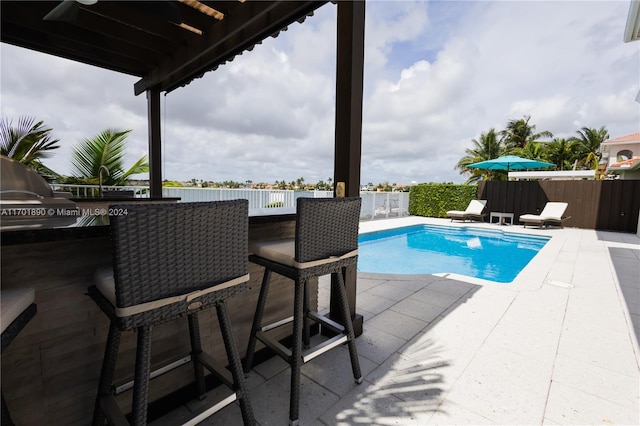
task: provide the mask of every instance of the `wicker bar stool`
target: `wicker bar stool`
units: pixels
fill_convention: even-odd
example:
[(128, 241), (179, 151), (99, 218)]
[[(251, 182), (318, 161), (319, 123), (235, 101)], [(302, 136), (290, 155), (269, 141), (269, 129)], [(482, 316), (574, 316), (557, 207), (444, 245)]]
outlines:
[[(103, 424), (105, 416), (111, 424), (129, 424), (113, 396), (117, 389), (112, 385), (121, 332), (127, 330), (137, 330), (137, 339), (131, 420), (134, 425), (146, 425), (149, 380), (170, 367), (150, 372), (152, 326), (187, 315), (191, 345), (190, 360), (193, 364), (198, 397), (205, 394), (204, 366), (230, 388), (229, 392), (210, 404), (211, 408), (197, 415), (192, 425), (238, 399), (245, 425), (255, 425), (253, 412), (245, 385), (241, 362), (231, 328), (225, 302), (229, 298), (248, 290), (248, 200), (229, 201), (187, 203), (131, 205), (115, 205), (110, 208), (119, 215), (110, 217), (113, 260), (113, 270), (96, 274), (96, 284), (88, 288), (88, 294), (111, 320), (94, 411), (93, 425)], [(231, 372), (215, 362), (211, 356), (201, 350), (198, 312), (214, 306), (216, 310)]]
[[(348, 198), (301, 198), (297, 200), (297, 211), (296, 234), (294, 239), (255, 242), (250, 244), (250, 261), (265, 267), (264, 275), (245, 358), (244, 372), (251, 370), (257, 339), (262, 342), (288, 362), (291, 368), (291, 381), (289, 423), (296, 426), (299, 421), (300, 370), (302, 365), (319, 355), (346, 342), (349, 350), (355, 383), (361, 383), (362, 379), (356, 348), (354, 331), (344, 283), (345, 267), (357, 264), (358, 231), (361, 201), (359, 197)], [(293, 316), (265, 326), (262, 321), (272, 271), (294, 280), (294, 297)], [(338, 295), (343, 324), (339, 324), (309, 309), (308, 294), (308, 279), (329, 274), (337, 279)], [(310, 348), (310, 320), (315, 322), (335, 333), (335, 336), (315, 346)], [(293, 322), (292, 348), (288, 348), (269, 335), (267, 331)]]
[[(27, 288), (23, 289), (18, 289), (2, 290), (0, 293), (1, 351), (2, 353), (20, 332), (35, 315), (37, 311), (37, 306), (34, 302), (35, 298), (35, 292), (33, 288)], [(3, 395), (1, 397), (1, 423), (3, 426), (8, 425), (13, 425), (12, 420)]]

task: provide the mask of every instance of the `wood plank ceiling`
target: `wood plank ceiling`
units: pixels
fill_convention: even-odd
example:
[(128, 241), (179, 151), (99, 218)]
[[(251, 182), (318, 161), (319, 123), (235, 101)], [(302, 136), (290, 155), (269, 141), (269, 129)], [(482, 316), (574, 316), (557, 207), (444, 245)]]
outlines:
[(275, 36), (295, 21), (301, 22), (328, 1), (254, 1), (250, 0), (210, 1), (185, 0), (175, 1), (113, 1), (99, 0), (93, 4), (91, 0), (35, 1), (4, 1), (0, 2), (0, 23), (1, 41), (7, 43), (115, 71), (140, 77), (134, 88), (136, 95), (152, 88), (169, 92), (214, 69), (254, 46), (269, 36)]

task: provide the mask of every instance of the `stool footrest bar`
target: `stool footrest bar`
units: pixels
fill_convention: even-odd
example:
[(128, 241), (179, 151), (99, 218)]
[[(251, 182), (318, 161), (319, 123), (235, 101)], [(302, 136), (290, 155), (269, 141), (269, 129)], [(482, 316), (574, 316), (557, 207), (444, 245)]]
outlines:
[(100, 406), (105, 416), (108, 420), (108, 424), (115, 426), (130, 426), (128, 421), (120, 409), (113, 396), (112, 395), (108, 395), (101, 398), (100, 402)]
[(215, 413), (219, 411), (223, 408), (237, 400), (237, 394), (230, 390), (228, 388), (225, 393), (220, 397), (217, 398), (217, 402), (207, 408), (203, 411), (192, 418), (187, 422), (182, 425), (184, 426), (192, 426), (197, 424), (203, 421)]
[(264, 332), (266, 332), (274, 329), (287, 324), (293, 322), (293, 316), (286, 318), (273, 323), (262, 327), (261, 330)]
[(216, 362), (207, 352), (202, 352), (198, 354), (197, 361), (208, 370), (225, 383), (228, 387), (233, 387), (234, 383), (232, 375), (230, 371), (220, 362)]
[(311, 311), (307, 314), (310, 318), (323, 326), (328, 328), (337, 333), (344, 333), (345, 327), (340, 324), (324, 316), (322, 316), (316, 312)]
[(286, 360), (289, 361), (291, 357), (291, 350), (287, 348), (279, 342), (266, 335), (263, 331), (258, 331), (255, 336), (262, 342), (275, 352), (281, 357)]
[[(187, 355), (168, 363), (165, 365), (157, 369), (152, 371), (149, 376), (150, 380), (162, 375), (179, 367), (190, 362), (191, 360), (191, 356)], [(121, 385), (115, 387), (114, 391), (116, 396), (128, 390), (133, 388), (134, 384), (133, 379)]]
[(305, 363), (318, 356), (330, 350), (347, 342), (348, 338), (346, 335), (337, 335), (332, 338), (325, 341), (313, 347), (308, 350), (303, 352), (302, 358), (304, 363)]

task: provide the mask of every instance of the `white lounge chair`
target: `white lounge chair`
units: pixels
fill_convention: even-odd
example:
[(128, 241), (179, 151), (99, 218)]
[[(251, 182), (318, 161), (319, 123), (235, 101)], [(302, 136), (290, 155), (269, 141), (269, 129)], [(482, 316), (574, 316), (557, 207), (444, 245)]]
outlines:
[(526, 227), (527, 224), (533, 224), (540, 227), (552, 225), (557, 225), (561, 227), (564, 220), (568, 219), (570, 217), (563, 217), (565, 211), (568, 205), (566, 202), (547, 202), (545, 206), (539, 215), (531, 214), (527, 214), (519, 216), (519, 221)]
[(374, 213), (374, 217), (381, 216), (381, 215), (386, 217), (393, 216), (404, 216), (408, 213), (406, 208), (400, 208), (398, 204), (398, 200), (390, 200), (388, 207), (387, 204), (386, 199), (381, 206), (375, 209)]
[(486, 206), (487, 200), (471, 200), (465, 211), (453, 210), (447, 212), (447, 217), (451, 217), (451, 221), (456, 220), (478, 220), (483, 221), (485, 214), (483, 212)]

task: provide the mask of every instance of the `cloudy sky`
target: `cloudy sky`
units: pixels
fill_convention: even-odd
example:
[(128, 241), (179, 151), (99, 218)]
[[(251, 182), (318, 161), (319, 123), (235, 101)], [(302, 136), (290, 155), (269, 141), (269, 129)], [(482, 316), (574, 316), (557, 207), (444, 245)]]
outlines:
[[(640, 42), (622, 42), (630, 1), (477, 1), (412, 2), (367, 1), (366, 29), (365, 86), (362, 147), (362, 183), (463, 182), (467, 179), (453, 168), (473, 139), (492, 128), (502, 130), (508, 120), (530, 115), (533, 125), (562, 137), (574, 136), (579, 128), (606, 126), (612, 139), (640, 130), (640, 104), (634, 101), (640, 89)], [(231, 62), (162, 98), (164, 179), (269, 182), (302, 178), (308, 183), (333, 177), (335, 82), (336, 6), (329, 2), (302, 24), (297, 23)], [(126, 166), (147, 153), (146, 97), (133, 95), (133, 85), (138, 79), (11, 46), (1, 44), (1, 115), (14, 121), (25, 114), (47, 123), (62, 146), (46, 164), (60, 173), (70, 174), (70, 153), (74, 144), (107, 128), (131, 129)]]

